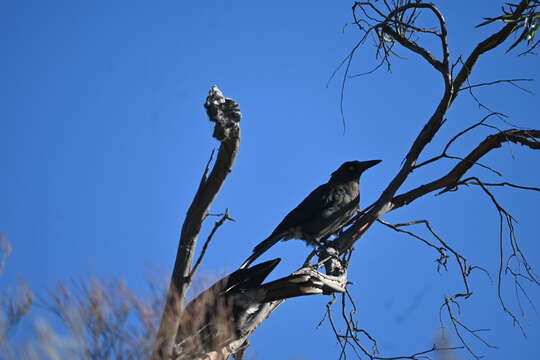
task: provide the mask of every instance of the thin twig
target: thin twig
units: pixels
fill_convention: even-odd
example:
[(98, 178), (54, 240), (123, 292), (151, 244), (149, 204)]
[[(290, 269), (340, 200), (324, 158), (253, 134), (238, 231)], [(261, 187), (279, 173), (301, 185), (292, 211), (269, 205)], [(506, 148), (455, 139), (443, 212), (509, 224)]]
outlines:
[(410, 236), (419, 240), (428, 246), (434, 249), (439, 253), (439, 257), (436, 261), (438, 264), (438, 271), (442, 266), (446, 270), (448, 256), (445, 251), (447, 250), (443, 247), (438, 247), (433, 244), (427, 240), (412, 232), (405, 230), (401, 229), (400, 226), (412, 225), (412, 223), (404, 224), (397, 224), (399, 225), (392, 224), (380, 219), (376, 220), (382, 224), (398, 232), (404, 233)]
[(518, 79), (509, 79), (499, 80), (488, 82), (476, 84), (469, 85), (461, 88), (457, 91), (461, 91), (470, 89), (478, 87), (488, 86), (501, 83), (508, 83), (527, 93), (531, 94), (535, 94), (533, 92), (516, 84), (516, 82), (529, 82), (534, 80), (535, 79), (525, 78), (522, 78)]
[(446, 307), (447, 311), (449, 317), (455, 333), (458, 337), (460, 341), (463, 346), (475, 359), (479, 360), (482, 356), (477, 355), (471, 348), (465, 340), (458, 327), (459, 324), (452, 311), (450, 305), (451, 302), (455, 303), (455, 300), (454, 300), (450, 298), (445, 298), (445, 300), (442, 306)]
[(206, 253), (208, 247), (214, 235), (217, 231), (227, 220), (232, 221), (236, 221), (229, 216), (229, 212), (228, 207), (221, 218), (215, 222), (214, 226), (206, 240), (202, 248), (201, 252), (190, 273), (189, 278), (191, 279), (200, 265)]
[[(536, 191), (540, 192), (540, 188), (536, 187), (525, 186), (513, 184), (508, 182), (494, 183), (489, 183), (483, 182), (481, 183), (485, 186), (498, 187), (502, 187), (506, 186), (519, 189), (527, 190)], [(480, 183), (474, 177), (470, 177), (468, 178), (463, 180), (457, 183), (456, 185), (480, 185)]]
[(434, 162), (443, 158), (449, 158), (447, 153), (451, 145), (458, 139), (470, 131), (480, 126), (486, 126), (485, 122), (492, 116), (497, 115), (503, 115), (500, 113), (490, 113), (482, 118), (481, 120), (474, 124), (459, 132), (455, 135), (448, 141), (440, 155), (438, 155), (432, 158), (414, 166), (414, 169), (416, 169)]

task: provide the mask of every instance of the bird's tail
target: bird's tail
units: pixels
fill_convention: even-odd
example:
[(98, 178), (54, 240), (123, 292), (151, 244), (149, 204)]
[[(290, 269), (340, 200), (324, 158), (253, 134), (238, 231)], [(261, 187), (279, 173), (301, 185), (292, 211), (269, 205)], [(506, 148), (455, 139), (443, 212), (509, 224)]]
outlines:
[(261, 242), (257, 245), (254, 247), (253, 252), (248, 258), (240, 267), (240, 269), (246, 268), (248, 266), (265, 252), (274, 245), (281, 240), (281, 236), (271, 235), (266, 239)]

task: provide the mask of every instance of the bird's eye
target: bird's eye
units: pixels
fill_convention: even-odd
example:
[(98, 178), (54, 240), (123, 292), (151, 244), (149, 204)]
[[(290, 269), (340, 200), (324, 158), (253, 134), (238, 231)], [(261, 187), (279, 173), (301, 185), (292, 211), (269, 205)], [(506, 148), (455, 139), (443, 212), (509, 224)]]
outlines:
[(350, 171), (355, 170), (355, 166), (351, 165), (350, 167), (349, 165), (349, 170), (352, 170)]

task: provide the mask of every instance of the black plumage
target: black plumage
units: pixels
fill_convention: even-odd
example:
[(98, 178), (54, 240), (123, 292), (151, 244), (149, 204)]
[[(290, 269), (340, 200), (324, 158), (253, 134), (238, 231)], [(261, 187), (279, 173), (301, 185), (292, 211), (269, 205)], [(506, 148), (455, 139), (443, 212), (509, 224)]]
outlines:
[(337, 170), (333, 172), (329, 181), (318, 187), (312, 192), (295, 208), (289, 212), (268, 238), (264, 240), (255, 247), (251, 256), (244, 262), (240, 268), (244, 268), (248, 266), (272, 246), (281, 240), (298, 239), (304, 240), (307, 244), (315, 246), (321, 241), (337, 231), (348, 222), (355, 212), (359, 204), (359, 178), (365, 170), (379, 163), (382, 160), (373, 160), (371, 161), (351, 161), (343, 163)]

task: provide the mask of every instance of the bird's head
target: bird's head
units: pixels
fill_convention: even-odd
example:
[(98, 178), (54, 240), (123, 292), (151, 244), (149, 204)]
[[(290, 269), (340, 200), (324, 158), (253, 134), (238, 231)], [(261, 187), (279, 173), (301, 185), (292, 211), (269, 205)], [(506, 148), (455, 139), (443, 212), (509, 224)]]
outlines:
[(349, 161), (342, 164), (337, 170), (332, 173), (331, 180), (346, 180), (359, 179), (360, 175), (366, 170), (371, 167), (381, 162), (383, 160), (373, 160), (369, 161)]

